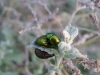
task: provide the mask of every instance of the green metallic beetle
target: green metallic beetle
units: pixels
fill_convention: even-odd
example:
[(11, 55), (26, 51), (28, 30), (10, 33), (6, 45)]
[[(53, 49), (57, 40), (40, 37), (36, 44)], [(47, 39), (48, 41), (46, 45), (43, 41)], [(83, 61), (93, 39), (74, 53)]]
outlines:
[(56, 35), (52, 33), (47, 33), (46, 36), (49, 41), (51, 45), (51, 49), (52, 48), (58, 49), (58, 45), (60, 41), (60, 40), (57, 35)]
[[(56, 35), (52, 33), (48, 33), (45, 35), (43, 35), (37, 38), (35, 42), (36, 45), (41, 46), (47, 48), (51, 48), (58, 49), (58, 45), (60, 41), (60, 40), (57, 35)], [(42, 50), (36, 48), (35, 51), (36, 56), (42, 59), (46, 59), (54, 56), (54, 54), (51, 55), (44, 51), (40, 51)]]
[(59, 45), (60, 40), (57, 35), (56, 35), (52, 33), (48, 33), (45, 35), (43, 35), (37, 38), (35, 42), (36, 45), (48, 48), (53, 48), (57, 49), (58, 47), (58, 43)]

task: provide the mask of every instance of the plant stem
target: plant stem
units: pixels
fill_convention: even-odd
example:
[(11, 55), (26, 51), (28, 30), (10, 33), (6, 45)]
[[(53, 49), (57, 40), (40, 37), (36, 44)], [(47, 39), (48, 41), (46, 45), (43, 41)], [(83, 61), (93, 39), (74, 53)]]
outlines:
[(80, 50), (85, 47), (98, 41), (100, 41), (100, 36), (97, 36), (89, 40), (83, 44), (76, 46), (76, 48)]

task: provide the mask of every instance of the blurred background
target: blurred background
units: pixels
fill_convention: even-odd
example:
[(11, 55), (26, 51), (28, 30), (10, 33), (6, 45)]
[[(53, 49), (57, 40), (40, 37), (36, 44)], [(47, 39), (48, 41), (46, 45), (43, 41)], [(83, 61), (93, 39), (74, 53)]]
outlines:
[[(79, 5), (81, 7), (78, 3), (78, 1), (74, 0), (31, 0), (0, 0), (0, 75), (27, 75), (25, 68), (25, 47), (33, 41), (38, 37), (42, 35), (48, 33), (46, 32), (51, 32), (57, 34), (62, 40), (63, 38), (63, 37), (61, 33), (65, 26), (67, 26), (70, 20), (73, 13)], [(90, 18), (89, 19), (89, 14), (93, 12), (87, 8), (85, 9), (83, 9), (77, 12), (73, 19), (71, 24), (79, 28), (79, 35), (75, 39), (72, 45), (74, 46), (78, 46), (82, 44), (86, 43), (86, 41), (90, 40), (95, 37), (98, 36), (98, 32), (96, 28), (93, 24)], [(32, 62), (29, 62), (29, 66), (28, 68), (30, 72), (34, 75), (45, 75), (45, 73), (47, 73), (48, 62), (50, 61), (46, 60), (42, 60), (36, 57), (34, 53), (34, 49), (31, 49), (32, 58)], [(100, 61), (100, 41), (97, 40), (96, 42), (90, 44), (85, 46), (85, 47), (80, 49), (80, 50), (83, 54), (87, 54), (90, 59), (99, 59)], [(91, 70), (86, 70), (80, 65), (75, 64), (81, 71), (83, 75), (100, 75), (100, 72), (96, 73)], [(100, 21), (100, 14), (99, 16), (100, 10), (98, 9), (96, 9), (95, 13), (96, 13)], [(59, 7), (59, 11), (58, 9)]]

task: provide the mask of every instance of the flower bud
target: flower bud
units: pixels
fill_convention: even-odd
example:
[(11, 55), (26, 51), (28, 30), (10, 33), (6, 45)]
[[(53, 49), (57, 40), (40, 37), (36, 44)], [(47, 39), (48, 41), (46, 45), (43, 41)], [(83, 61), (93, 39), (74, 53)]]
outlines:
[(70, 34), (65, 30), (63, 30), (63, 33), (62, 31), (64, 38), (64, 40), (68, 42), (70, 38)]
[(73, 42), (73, 40), (78, 34), (78, 28), (71, 26), (66, 26), (65, 29), (70, 35), (70, 40), (72, 40)]
[(65, 52), (63, 51), (69, 51), (71, 48), (70, 44), (64, 43), (66, 42), (61, 41), (58, 45), (59, 51)]

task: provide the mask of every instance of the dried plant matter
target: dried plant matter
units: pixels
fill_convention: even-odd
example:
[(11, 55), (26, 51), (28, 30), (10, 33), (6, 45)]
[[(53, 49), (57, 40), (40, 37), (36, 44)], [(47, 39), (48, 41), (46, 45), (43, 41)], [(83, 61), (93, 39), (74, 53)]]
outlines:
[[(95, 6), (96, 7), (100, 9), (100, 0), (90, 0), (92, 1), (87, 0), (86, 2), (84, 1), (79, 1), (79, 4), (83, 5), (81, 6), (86, 6), (88, 8), (93, 11), (95, 10)], [(97, 15), (92, 13), (93, 14), (89, 14), (89, 16), (96, 28), (98, 29), (99, 33), (100, 33), (99, 21)]]
[(90, 0), (95, 3), (93, 4), (98, 8), (100, 8), (100, 0)]
[(96, 72), (99, 72), (100, 70), (100, 61), (98, 60), (93, 59), (91, 60), (87, 58), (76, 58), (77, 62), (83, 65), (85, 69), (92, 69)]
[(89, 16), (92, 21), (93, 22), (95, 26), (98, 30), (100, 32), (99, 22), (98, 18), (96, 14), (90, 14)]
[(77, 67), (73, 65), (72, 61), (69, 59), (63, 59), (62, 63), (64, 67), (68, 72), (72, 73), (72, 75), (82, 75), (80, 72), (80, 71)]
[[(78, 64), (82, 64), (84, 68), (90, 70), (88, 69), (93, 69), (95, 73), (96, 72), (99, 72), (100, 70), (100, 61), (98, 60), (91, 59), (93, 60), (91, 60), (87, 58), (82, 58), (78, 57), (77, 59), (76, 57), (76, 61)], [(72, 73), (72, 75), (82, 75), (80, 71), (77, 67), (73, 65), (72, 61), (70, 59), (66, 59), (64, 58), (62, 62), (62, 63), (64, 67), (68, 72)]]
[[(37, 12), (35, 11), (34, 10), (28, 2), (28, 1), (25, 1), (25, 3), (28, 8), (32, 14), (33, 18), (33, 22), (35, 23), (36, 27), (33, 26), (26, 28), (25, 29), (20, 31), (19, 33), (22, 34), (26, 32), (34, 29), (38, 29), (41, 34), (45, 34), (44, 33), (41, 28), (45, 22), (47, 22), (52, 19), (54, 19), (59, 10), (57, 7), (52, 13), (49, 9), (48, 10), (47, 4), (43, 2), (40, 0), (36, 1), (29, 1), (30, 2), (33, 4), (36, 4), (41, 6), (45, 8), (44, 9), (48, 14), (48, 16), (44, 17), (43, 17), (40, 19), (37, 18)], [(38, 13), (38, 15), (39, 15), (39, 14)], [(58, 22), (58, 21), (57, 20), (57, 22)]]

